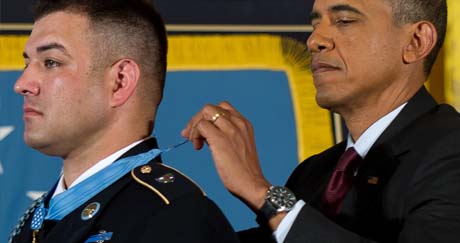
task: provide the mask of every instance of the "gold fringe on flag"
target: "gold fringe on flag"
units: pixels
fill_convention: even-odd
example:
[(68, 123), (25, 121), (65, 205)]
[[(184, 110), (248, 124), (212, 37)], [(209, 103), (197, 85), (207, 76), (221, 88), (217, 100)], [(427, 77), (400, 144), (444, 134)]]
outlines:
[(444, 66), (445, 74), (445, 89), (446, 101), (450, 104), (454, 106), (458, 110), (460, 110), (460, 19), (457, 17), (460, 16), (460, 0), (447, 0), (448, 8), (448, 19), (447, 34), (446, 39), (444, 44), (445, 52), (445, 68)]

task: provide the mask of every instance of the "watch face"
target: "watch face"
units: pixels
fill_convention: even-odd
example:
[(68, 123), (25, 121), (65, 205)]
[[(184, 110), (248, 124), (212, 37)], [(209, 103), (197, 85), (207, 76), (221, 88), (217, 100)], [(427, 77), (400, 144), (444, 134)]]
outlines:
[(291, 191), (284, 187), (279, 186), (275, 186), (269, 190), (268, 196), (267, 198), (277, 210), (278, 212), (285, 211), (289, 211), (294, 206), (297, 201), (295, 196)]

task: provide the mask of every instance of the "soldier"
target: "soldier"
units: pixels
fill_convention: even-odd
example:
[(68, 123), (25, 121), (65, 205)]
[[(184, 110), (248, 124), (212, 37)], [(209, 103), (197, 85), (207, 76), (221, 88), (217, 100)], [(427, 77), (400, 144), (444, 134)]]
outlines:
[(141, 0), (126, 1), (122, 0), (97, 1), (87, 0), (44, 0), (38, 2), (33, 30), (24, 50), (25, 70), (14, 86), (15, 92), (24, 97), (24, 140), (31, 147), (47, 155), (61, 157), (63, 161), (62, 175), (56, 185), (27, 212), (11, 236), (10, 242), (59, 242), (237, 242), (231, 226), (218, 208), (195, 183), (176, 170), (161, 164), (156, 140), (150, 137), (154, 124), (156, 111), (161, 100), (166, 72), (167, 43), (165, 29), (162, 19), (151, 5)]

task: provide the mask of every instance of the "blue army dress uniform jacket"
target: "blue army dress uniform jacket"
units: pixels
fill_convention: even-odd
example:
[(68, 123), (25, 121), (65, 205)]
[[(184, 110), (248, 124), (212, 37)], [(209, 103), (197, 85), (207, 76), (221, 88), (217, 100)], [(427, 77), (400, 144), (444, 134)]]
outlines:
[[(102, 191), (58, 222), (49, 220), (45, 220), (44, 226), (37, 235), (37, 243), (79, 243), (90, 242), (123, 243), (164, 242), (173, 243), (194, 242), (198, 243), (223, 242), (234, 243), (238, 240), (230, 224), (220, 210), (204, 193), (194, 182), (176, 170), (162, 164), (158, 156), (146, 165), (139, 166)], [(11, 241), (15, 243), (32, 243), (31, 216), (27, 217), (20, 231)], [(122, 158), (142, 153), (157, 147), (155, 139), (151, 138), (141, 143), (130, 150), (121, 157)], [(92, 206), (99, 204), (97, 210)], [(96, 241), (105, 238), (110, 240)], [(32, 208), (28, 214), (34, 213)], [(49, 198), (45, 198), (45, 204)]]
[[(449, 105), (438, 105), (425, 88), (421, 88), (418, 92), (407, 104), (396, 118), (378, 139), (364, 159), (354, 178), (352, 188), (345, 198), (337, 218), (330, 219), (322, 213), (321, 199), (339, 158), (345, 150), (346, 143), (342, 142), (319, 154), (311, 157), (300, 164), (291, 175), (286, 186), (307, 203), (299, 213), (284, 242), (289, 243), (324, 243), (376, 242), (385, 243), (425, 243), (442, 242), (449, 243), (460, 242), (460, 114)], [(260, 228), (247, 231), (240, 232), (241, 242), (272, 242), (269, 231)]]

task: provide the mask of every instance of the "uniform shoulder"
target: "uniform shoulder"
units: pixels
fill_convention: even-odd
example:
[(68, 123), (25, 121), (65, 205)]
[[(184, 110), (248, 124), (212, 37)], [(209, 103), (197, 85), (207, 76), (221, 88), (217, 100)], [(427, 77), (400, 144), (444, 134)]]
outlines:
[(206, 194), (198, 184), (177, 169), (157, 162), (140, 166), (135, 168), (131, 171), (131, 175), (134, 180), (141, 185), (146, 187), (163, 200), (165, 204), (169, 205), (172, 201), (185, 196), (197, 195), (206, 196)]

